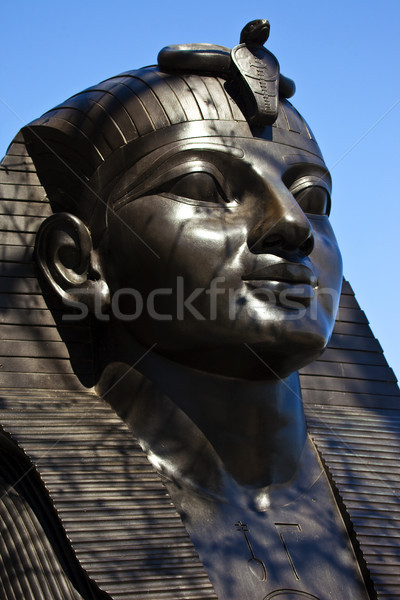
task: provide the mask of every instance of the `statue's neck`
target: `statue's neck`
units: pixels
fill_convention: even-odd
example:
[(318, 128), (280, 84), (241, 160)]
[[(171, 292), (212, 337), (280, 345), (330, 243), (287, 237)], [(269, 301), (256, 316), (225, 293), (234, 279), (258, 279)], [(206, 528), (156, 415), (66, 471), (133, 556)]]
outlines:
[[(289, 481), (295, 474), (306, 439), (306, 431), (297, 374), (275, 381), (250, 381), (223, 377), (194, 370), (172, 362), (154, 353), (149, 353), (137, 364), (137, 368), (128, 370), (126, 362), (113, 362), (104, 372), (100, 387), (100, 391), (130, 426), (153, 462), (167, 477), (187, 482), (191, 485), (218, 492), (228, 479), (239, 485), (258, 489)], [(113, 390), (106, 392), (113, 385)]]

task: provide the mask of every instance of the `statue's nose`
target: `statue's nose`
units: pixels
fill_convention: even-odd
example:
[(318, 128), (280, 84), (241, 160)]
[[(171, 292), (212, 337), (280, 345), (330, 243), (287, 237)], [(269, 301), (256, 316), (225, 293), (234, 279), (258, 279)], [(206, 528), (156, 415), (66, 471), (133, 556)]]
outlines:
[(271, 187), (266, 192), (265, 197), (260, 200), (254, 221), (248, 236), (248, 246), (251, 251), (256, 254), (269, 252), (275, 249), (293, 252), (299, 251), (305, 255), (309, 255), (314, 248), (314, 238), (312, 226), (294, 197), (282, 182), (281, 184)]

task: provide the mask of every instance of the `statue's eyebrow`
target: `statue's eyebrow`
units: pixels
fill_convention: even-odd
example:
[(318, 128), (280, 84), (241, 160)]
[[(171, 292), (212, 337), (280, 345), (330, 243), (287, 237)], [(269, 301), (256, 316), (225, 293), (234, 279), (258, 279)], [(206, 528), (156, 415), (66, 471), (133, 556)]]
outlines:
[(183, 152), (195, 151), (198, 152), (218, 152), (225, 155), (231, 155), (240, 158), (244, 157), (244, 151), (239, 147), (232, 145), (227, 142), (222, 143), (218, 142), (204, 141), (200, 138), (199, 141), (193, 142), (182, 143), (166, 150), (164, 156), (174, 155)]
[(300, 166), (318, 176), (331, 187), (332, 183), (331, 175), (324, 161), (319, 157), (310, 153), (304, 154), (294, 153), (283, 156), (283, 160), (289, 167), (286, 178), (291, 170), (290, 167)]
[(218, 153), (225, 156), (232, 156), (236, 158), (242, 158), (244, 154), (241, 149), (220, 144), (188, 144), (177, 149), (171, 149), (167, 152), (163, 153), (155, 162), (146, 160), (141, 170), (139, 164), (134, 167), (139, 170), (134, 179), (134, 183), (130, 183), (129, 178), (127, 187), (118, 188), (118, 193), (114, 193), (109, 200), (116, 211), (126, 204), (155, 188), (170, 176), (181, 176), (194, 171), (212, 171), (222, 186), (221, 180), (223, 176), (212, 160), (212, 153)]
[[(321, 158), (315, 154), (310, 153), (305, 151), (305, 153), (292, 153), (283, 155), (283, 160), (288, 164), (294, 164), (306, 162), (309, 162), (314, 164), (320, 166), (326, 170), (326, 166), (322, 158)], [(309, 158), (309, 160), (305, 162), (305, 158)]]
[(284, 161), (288, 166), (301, 165), (308, 165), (316, 170), (320, 171), (321, 174), (326, 173), (330, 177), (329, 171), (326, 165), (322, 159), (316, 155), (310, 153), (306, 153), (302, 154), (298, 153), (297, 154), (293, 153), (294, 154), (287, 154), (282, 157)]
[[(175, 166), (185, 164), (185, 154), (190, 158), (191, 152), (193, 157), (189, 162), (196, 160), (195, 154), (199, 155), (204, 154), (204, 159), (207, 160), (206, 154), (218, 153), (227, 157), (243, 158), (244, 154), (243, 150), (234, 146), (229, 146), (226, 144), (211, 142), (206, 143), (199, 141), (172, 147), (161, 153), (154, 159), (151, 152), (136, 163), (130, 171), (132, 174), (132, 178), (129, 177), (129, 171), (125, 174), (124, 179), (125, 185), (118, 186), (110, 196), (109, 201), (114, 207), (123, 205), (129, 201), (128, 198), (134, 199), (135, 191), (143, 186), (153, 175), (157, 170), (166, 171)], [(209, 156), (207, 161), (213, 164)], [(130, 183), (133, 179), (134, 183)]]

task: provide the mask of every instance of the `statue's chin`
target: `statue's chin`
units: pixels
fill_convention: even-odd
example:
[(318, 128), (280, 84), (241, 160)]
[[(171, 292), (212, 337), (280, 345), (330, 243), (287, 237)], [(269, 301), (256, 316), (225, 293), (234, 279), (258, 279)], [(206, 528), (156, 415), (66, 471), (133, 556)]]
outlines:
[(239, 379), (258, 380), (269, 380), (274, 381), (287, 377), (317, 359), (325, 347), (326, 341), (323, 337), (319, 346), (311, 348), (300, 348), (293, 352), (288, 352), (286, 347), (283, 351), (276, 348), (272, 353), (270, 346), (266, 348), (262, 343), (254, 344), (243, 343), (240, 348), (222, 347), (195, 350), (181, 350), (177, 351), (167, 350), (158, 347), (154, 350), (158, 355), (171, 361), (176, 365), (215, 375)]
[[(151, 347), (151, 355), (172, 361), (174, 368), (181, 366), (211, 374), (240, 379), (257, 380), (274, 380), (286, 377), (317, 359), (326, 347), (333, 327), (333, 319), (321, 318), (317, 321), (310, 318), (301, 320), (259, 323), (259, 328), (252, 322), (252, 328), (235, 323), (229, 328), (217, 323), (204, 322), (200, 323), (177, 323), (180, 327), (173, 336), (168, 323), (144, 323), (127, 324), (117, 320), (110, 322), (107, 328), (113, 340), (114, 354), (108, 356), (107, 362), (119, 361), (131, 365), (139, 361), (138, 368)], [(152, 327), (143, 327), (148, 324)]]

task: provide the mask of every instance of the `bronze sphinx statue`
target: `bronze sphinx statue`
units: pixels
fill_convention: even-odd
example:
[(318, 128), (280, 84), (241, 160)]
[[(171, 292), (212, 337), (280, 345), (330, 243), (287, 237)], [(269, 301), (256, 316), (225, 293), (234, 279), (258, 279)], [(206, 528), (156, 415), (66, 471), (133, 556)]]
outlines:
[[(202, 596), (190, 595), (182, 585), (173, 598), (217, 597), (221, 599), (361, 599), (369, 597), (353, 547), (320, 459), (307, 434), (297, 371), (317, 358), (326, 347), (334, 325), (342, 281), (341, 256), (329, 221), (330, 177), (317, 144), (306, 122), (286, 99), (294, 93), (294, 83), (280, 75), (278, 61), (264, 46), (270, 26), (266, 21), (253, 21), (242, 31), (241, 43), (232, 50), (219, 46), (198, 44), (167, 47), (160, 52), (157, 66), (124, 73), (77, 94), (23, 129), (21, 138), (54, 213), (42, 222), (36, 241), (36, 256), (46, 297), (60, 296), (65, 313), (59, 331), (90, 322), (96, 350), (94, 382), (97, 394), (105, 398), (127, 425), (125, 434), (136, 437), (178, 513), (212, 585)], [(102, 592), (82, 575), (73, 580), (61, 561), (64, 581), (74, 581), (67, 591), (46, 598), (103, 597)], [(136, 592), (134, 580), (126, 597), (161, 597), (153, 590)]]

